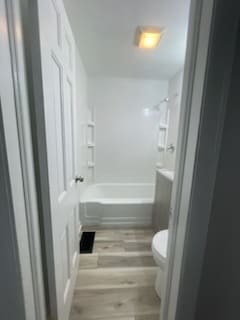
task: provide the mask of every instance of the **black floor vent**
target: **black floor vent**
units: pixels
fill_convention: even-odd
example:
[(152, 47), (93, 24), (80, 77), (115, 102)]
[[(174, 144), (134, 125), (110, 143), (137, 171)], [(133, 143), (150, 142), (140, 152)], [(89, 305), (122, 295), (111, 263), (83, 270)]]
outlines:
[(83, 232), (80, 243), (80, 254), (87, 254), (92, 253), (93, 249), (95, 234), (95, 232)]

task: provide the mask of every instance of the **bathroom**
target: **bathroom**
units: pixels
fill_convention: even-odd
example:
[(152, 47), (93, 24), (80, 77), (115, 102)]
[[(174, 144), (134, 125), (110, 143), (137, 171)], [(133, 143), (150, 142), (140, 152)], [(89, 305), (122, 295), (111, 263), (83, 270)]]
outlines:
[(238, 298), (237, 276), (237, 256), (235, 252), (239, 206), (239, 154), (236, 150), (239, 137), (240, 13), (238, 1), (210, 0), (121, 0), (0, 0), (0, 150), (1, 195), (0, 200), (1, 252), (2, 256), (0, 272), (1, 294), (0, 319), (17, 320), (176, 320), (215, 319), (222, 320), (239, 318)]
[[(160, 305), (164, 283), (171, 193), (173, 184), (178, 134), (187, 33), (188, 17), (190, 1), (184, 0), (177, 3), (162, 1), (118, 3), (108, 0), (101, 4), (97, 1), (65, 1), (65, 6), (77, 45), (76, 54), (76, 65), (77, 123), (79, 124), (76, 144), (81, 155), (78, 159), (82, 182), (80, 186), (80, 224), (81, 242), (79, 270), (73, 298), (70, 319), (94, 319), (98, 316), (105, 319), (121, 319), (128, 316), (143, 320), (159, 319)], [(162, 33), (159, 45), (154, 49), (141, 49), (136, 42), (140, 26), (158, 26)]]
[(239, 5), (236, 1), (200, 0), (121, 0), (0, 0), (0, 150), (1, 263), (0, 278), (2, 296), (0, 318), (12, 320), (114, 320), (239, 319), (237, 288), (228, 276), (235, 264), (234, 245), (235, 229), (231, 228), (230, 220), (236, 222), (239, 205), (238, 185), (239, 181), (239, 156), (236, 150), (240, 131), (239, 94), (240, 56)]
[[(39, 4), (40, 43), (48, 167), (49, 171), (52, 229), (45, 241), (53, 238), (53, 254), (54, 266), (51, 262), (47, 265), (49, 281), (55, 281), (57, 295), (57, 313), (61, 320), (119, 319), (152, 320), (159, 319), (165, 284), (171, 194), (174, 181), (179, 132), (182, 89), (187, 41), (190, 0), (172, 1), (162, 0), (118, 2), (111, 0), (97, 1), (71, 0), (40, 0)], [(59, 281), (51, 280), (54, 273)], [(47, 218), (44, 225), (49, 226)], [(51, 300), (50, 307), (56, 303)]]

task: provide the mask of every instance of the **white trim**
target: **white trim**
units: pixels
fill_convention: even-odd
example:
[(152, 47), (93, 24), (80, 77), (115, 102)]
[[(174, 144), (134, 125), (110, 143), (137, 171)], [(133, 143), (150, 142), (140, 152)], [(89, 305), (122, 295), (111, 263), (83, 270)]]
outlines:
[(45, 320), (46, 318), (45, 299), (42, 272), (41, 246), (40, 241), (38, 213), (35, 180), (33, 160), (33, 154), (31, 136), (30, 120), (28, 107), (29, 107), (27, 95), (26, 79), (24, 61), (23, 42), (15, 38), (20, 36), (20, 32), (22, 32), (20, 8), (19, 1), (14, 1), (10, 0), (6, 2), (6, 8), (8, 16), (9, 35), (11, 51), (11, 59), (13, 74), (13, 81), (15, 97), (15, 102), (16, 116), (18, 128), (19, 147), (20, 151), (23, 185), (26, 214), (27, 229), (31, 263), (32, 279), (31, 279), (33, 288), (36, 320)]
[[(191, 10), (189, 31), (189, 44), (187, 53), (180, 125), (180, 136), (178, 145), (176, 179), (174, 185), (170, 224), (170, 240), (168, 246), (167, 273), (167, 280), (161, 312), (161, 320), (193, 320), (194, 316), (207, 236), (216, 171), (218, 160), (229, 84), (234, 50), (234, 39), (238, 24), (238, 16), (233, 14), (234, 9), (231, 2), (202, 0), (193, 0)], [(228, 37), (223, 48), (221, 39)], [(227, 25), (223, 24), (223, 16), (226, 16)]]
[[(24, 34), (27, 80), (29, 91), (29, 103), (31, 106), (30, 113), (32, 129), (35, 171), (38, 201), (42, 231), (41, 235), (42, 245), (44, 249), (43, 255), (44, 259), (44, 280), (47, 284), (46, 297), (48, 308), (48, 313), (53, 319), (57, 318), (57, 298), (55, 276), (55, 267), (52, 233), (51, 207), (48, 174), (47, 149), (46, 145), (45, 124), (45, 118), (43, 106), (43, 98), (42, 77), (40, 47), (40, 38), (38, 20), (39, 20), (38, 7), (38, 0), (20, 0), (23, 19), (22, 19)], [(30, 24), (31, 29), (28, 28)]]
[[(175, 320), (177, 305), (181, 265), (183, 257), (184, 243), (187, 221), (187, 215), (190, 203), (190, 198), (193, 175), (194, 157), (196, 150), (198, 132), (202, 102), (202, 92), (204, 83), (211, 23), (213, 4), (214, 0), (193, 0), (191, 4), (188, 39), (188, 44), (184, 74), (183, 89), (181, 107), (181, 114), (179, 128), (179, 133), (178, 146), (176, 158), (176, 173), (173, 188), (170, 212), (169, 233), (168, 251), (166, 284), (161, 311), (161, 319), (166, 320)], [(191, 153), (192, 157), (188, 162), (188, 172), (185, 171), (187, 152)], [(188, 185), (183, 185), (183, 181), (187, 179)], [(185, 215), (183, 216), (182, 210), (184, 209)], [(188, 140), (191, 133), (191, 141)], [(184, 202), (182, 197), (185, 197)]]
[[(21, 261), (23, 252), (19, 250), (20, 247), (18, 242), (19, 234), (17, 234), (16, 221), (16, 217), (14, 209), (14, 203), (12, 195), (12, 188), (10, 178), (10, 168), (7, 151), (6, 140), (6, 133), (4, 129), (4, 124), (2, 114), (2, 101), (0, 98), (0, 182), (0, 211), (1, 209), (0, 222), (1, 262), (0, 267), (1, 299), (1, 315), (6, 315), (11, 313), (12, 319), (26, 320), (26, 313), (30, 314), (31, 310), (27, 311), (24, 299), (26, 299), (26, 293), (23, 281), (23, 276), (21, 267), (22, 265)], [(1, 18), (5, 17), (5, 13), (3, 9), (3, 0), (0, 0), (0, 9), (2, 14)], [(2, 52), (5, 50), (1, 44)], [(6, 269), (7, 271), (7, 278), (6, 275)], [(25, 255), (25, 261), (27, 260)]]

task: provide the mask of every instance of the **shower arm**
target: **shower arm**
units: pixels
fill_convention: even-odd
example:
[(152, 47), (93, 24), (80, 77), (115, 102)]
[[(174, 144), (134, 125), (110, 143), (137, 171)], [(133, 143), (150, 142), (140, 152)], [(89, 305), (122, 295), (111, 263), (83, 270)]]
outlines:
[(167, 103), (171, 100), (167, 97), (162, 100), (156, 105), (151, 108), (151, 109), (158, 110), (159, 112), (160, 105), (164, 104), (162, 103)]

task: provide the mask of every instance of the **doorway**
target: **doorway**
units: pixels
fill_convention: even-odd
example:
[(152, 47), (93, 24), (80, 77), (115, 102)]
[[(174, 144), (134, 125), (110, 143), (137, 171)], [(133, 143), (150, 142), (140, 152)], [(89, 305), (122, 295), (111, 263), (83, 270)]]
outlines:
[[(138, 317), (148, 316), (158, 318), (160, 310), (160, 290), (155, 289), (158, 267), (153, 257), (151, 245), (154, 234), (152, 226), (152, 211), (154, 204), (154, 194), (156, 166), (161, 166), (160, 162), (166, 160), (165, 164), (169, 163), (169, 169), (173, 171), (174, 166), (181, 98), (181, 85), (183, 74), (188, 18), (188, 8), (189, 2), (185, 1), (181, 9), (182, 25), (178, 25), (171, 19), (171, 8), (165, 9), (162, 21), (169, 19), (175, 32), (160, 29), (161, 40), (158, 50), (160, 57), (153, 51), (141, 51), (134, 41), (137, 24), (132, 29), (132, 39), (125, 38), (132, 53), (132, 59), (144, 57), (144, 61), (138, 63), (137, 69), (131, 64), (131, 74), (121, 75), (121, 67), (117, 69), (118, 77), (91, 77), (88, 83), (85, 68), (82, 60), (79, 39), (75, 42), (79, 28), (73, 33), (75, 21), (84, 21), (84, 10), (81, 19), (79, 11), (69, 2), (47, 0), (36, 2), (31, 13), (38, 22), (36, 32), (38, 36), (28, 33), (29, 46), (33, 42), (31, 56), (32, 64), (29, 68), (29, 73), (33, 73), (33, 64), (38, 66), (38, 81), (32, 76), (35, 91), (44, 93), (37, 100), (33, 95), (33, 101), (36, 107), (32, 115), (35, 125), (32, 129), (39, 144), (35, 150), (36, 163), (44, 161), (45, 165), (37, 164), (39, 173), (39, 191), (48, 206), (47, 211), (43, 211), (42, 223), (45, 234), (44, 238), (46, 250), (45, 254), (48, 274), (47, 279), (51, 291), (49, 295), (49, 312), (55, 317), (65, 319), (70, 311), (74, 285), (77, 276), (81, 277), (81, 261), (96, 259), (99, 266), (103, 260), (110, 260), (109, 264), (115, 264), (114, 268), (120, 269), (122, 260), (127, 263), (121, 267), (128, 269), (128, 264), (139, 269), (149, 280), (145, 286), (149, 291), (152, 299), (145, 301), (148, 297), (141, 295), (142, 285), (131, 279), (133, 269), (129, 276), (123, 269), (122, 281), (126, 281), (124, 290), (131, 288), (131, 301), (126, 310), (121, 296), (117, 310), (118, 315)], [(82, 257), (78, 255), (78, 237), (90, 227), (96, 227), (96, 240), (92, 257)], [(168, 56), (169, 44), (176, 42), (175, 34), (179, 27), (183, 28), (182, 37), (175, 66), (170, 64), (167, 69), (162, 61)], [(114, 243), (114, 238), (108, 235), (120, 235), (115, 242), (114, 252), (96, 252), (100, 250), (109, 250), (109, 242)], [(119, 5), (123, 15), (137, 7), (135, 2), (127, 7)], [(96, 15), (100, 9), (102, 14), (107, 11), (97, 7), (99, 3), (89, 9)], [(107, 14), (106, 18), (111, 20), (114, 13), (118, 17), (118, 9), (111, 6), (112, 14)], [(105, 231), (110, 240), (106, 245), (99, 238)], [(139, 10), (139, 23), (144, 19), (145, 7)], [(96, 299), (97, 291), (92, 288), (92, 300)], [(68, 19), (72, 11), (80, 16)], [(173, 77), (170, 89), (166, 79)], [(78, 311), (87, 308), (76, 303)], [(155, 0), (150, 14), (155, 15)], [(37, 117), (39, 110), (42, 121), (40, 125)], [(79, 293), (76, 286), (73, 302)], [(163, 75), (164, 79), (160, 79), (160, 70), (165, 70)], [(86, 97), (86, 88), (88, 84), (89, 102)], [(97, 267), (96, 274), (105, 272)], [(167, 229), (168, 221), (160, 228)], [(153, 56), (153, 65), (147, 56)], [(165, 134), (162, 142), (160, 131)], [(80, 258), (80, 271), (78, 271), (78, 262)], [(154, 68), (160, 60), (160, 67)], [(140, 310), (146, 303), (146, 310)], [(121, 290), (116, 284), (115, 291)], [(146, 71), (148, 63), (152, 67)], [(164, 42), (168, 43), (166, 52)], [(95, 51), (91, 45), (88, 50)], [(41, 144), (43, 139), (47, 145)], [(162, 8), (167, 4), (163, 1)], [(148, 115), (146, 109), (151, 109)], [(165, 117), (159, 117), (165, 112)], [(134, 250), (128, 250), (131, 245)], [(138, 301), (144, 301), (143, 306)], [(155, 271), (154, 282), (152, 275)], [(123, 251), (120, 255), (117, 250)]]
[[(45, 0), (30, 4), (30, 11), (22, 10), (27, 17), (25, 21), (25, 32), (28, 79), (30, 90), (29, 97), (34, 106), (31, 111), (32, 131), (35, 143), (33, 147), (35, 160), (36, 181), (43, 234), (44, 257), (46, 264), (48, 288), (48, 311), (53, 317), (64, 320), (68, 318), (73, 301), (72, 318), (79, 318), (83, 314), (90, 319), (104, 311), (123, 317), (129, 316), (138, 319), (154, 319), (159, 317), (160, 301), (153, 282), (153, 274), (158, 267), (154, 263), (151, 246), (153, 235), (150, 213), (154, 204), (152, 174), (163, 158), (161, 152), (174, 151), (174, 143), (168, 143), (166, 132), (168, 128), (167, 121), (157, 121), (149, 115), (159, 114), (161, 101), (165, 103), (172, 102), (173, 98), (165, 95), (157, 101), (140, 98), (146, 87), (143, 81), (120, 81), (111, 77), (109, 87), (109, 79), (95, 79), (91, 81), (91, 105), (97, 105), (103, 96), (102, 109), (87, 107), (87, 79), (75, 42), (64, 4), (59, 0)], [(182, 205), (181, 198), (184, 192), (186, 207), (190, 203), (191, 182), (185, 170), (186, 160), (190, 161), (192, 173), (194, 168), (194, 152), (197, 142), (208, 50), (212, 19), (213, 2), (202, 2), (192, 1), (189, 38), (188, 59), (185, 69), (182, 105), (186, 105), (180, 119), (180, 131), (176, 130), (178, 139), (176, 143), (182, 147), (174, 157), (177, 163), (176, 171), (177, 177), (173, 184), (173, 197), (166, 210), (168, 216), (163, 229), (167, 228), (170, 220), (169, 254), (164, 264), (168, 270), (164, 282), (161, 309), (164, 319), (175, 319), (177, 296), (174, 286), (179, 285), (180, 273), (179, 264), (173, 264), (176, 258), (181, 262), (184, 247), (185, 233), (179, 226), (179, 217), (176, 212), (187, 208)], [(156, 143), (157, 151), (152, 170), (145, 164), (154, 157), (144, 158), (140, 146), (153, 147), (151, 140), (144, 140), (149, 130), (154, 121), (158, 130), (165, 132)], [(79, 237), (85, 232), (96, 231), (93, 252), (90, 256), (79, 255)], [(114, 91), (119, 91), (122, 96), (114, 101), (120, 104), (111, 117), (106, 104), (113, 106)], [(130, 98), (134, 87), (141, 114), (136, 114), (135, 101)], [(110, 303), (96, 299), (105, 289)], [(172, 177), (172, 170), (163, 170), (164, 179)], [(131, 105), (127, 107), (123, 99), (127, 94)], [(189, 133), (195, 131), (190, 146), (188, 142)], [(132, 161), (134, 152), (143, 162)], [(111, 141), (111, 134), (118, 140), (117, 147)], [(184, 218), (180, 222), (186, 225), (188, 209)], [(127, 109), (130, 115), (124, 118), (122, 112)], [(150, 292), (147, 296), (141, 293), (142, 288)], [(159, 91), (160, 85), (152, 81), (150, 88), (156, 85)], [(31, 21), (34, 33), (27, 30)], [(198, 101), (196, 109), (192, 110), (193, 101)], [(98, 310), (91, 307), (98, 300)], [(137, 131), (139, 138), (131, 139)], [(184, 181), (188, 184), (187, 188), (181, 187)], [(124, 293), (119, 300), (119, 294), (122, 289)], [(116, 90), (116, 82), (121, 90)], [(106, 319), (106, 314), (102, 313), (102, 317)], [(125, 151), (128, 156), (122, 156)]]

